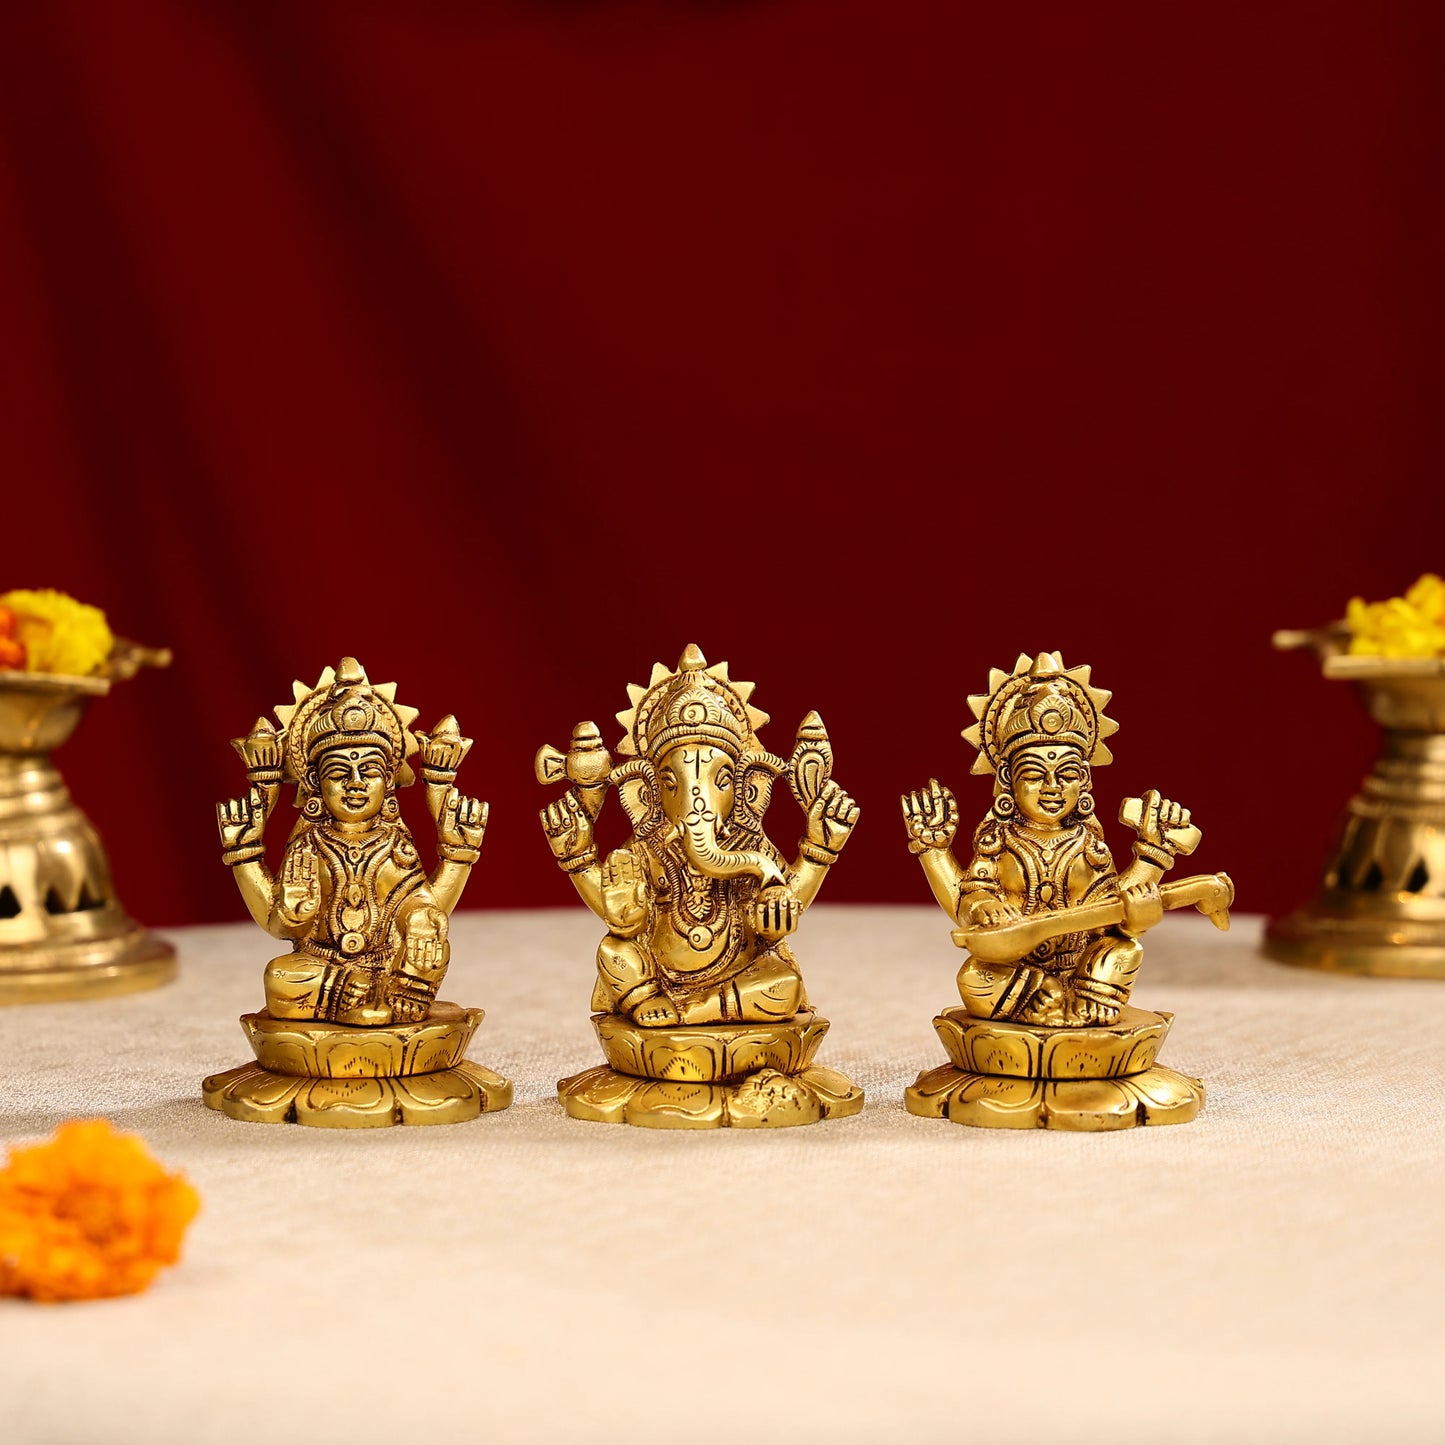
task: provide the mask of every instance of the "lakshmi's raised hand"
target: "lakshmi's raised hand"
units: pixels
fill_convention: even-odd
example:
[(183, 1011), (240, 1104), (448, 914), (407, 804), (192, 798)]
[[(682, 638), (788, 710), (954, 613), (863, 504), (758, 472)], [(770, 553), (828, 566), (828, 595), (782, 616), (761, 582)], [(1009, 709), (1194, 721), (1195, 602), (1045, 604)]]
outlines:
[(439, 844), (449, 848), (469, 851), (474, 854), (481, 848), (489, 817), (489, 805), (485, 802), (461, 794), (454, 786), (447, 793), (436, 821)]
[(267, 819), (267, 811), (265, 801), (259, 789), (253, 786), (244, 798), (229, 800), (217, 805), (217, 823), (223, 849), (227, 851), (257, 847), (261, 844)]

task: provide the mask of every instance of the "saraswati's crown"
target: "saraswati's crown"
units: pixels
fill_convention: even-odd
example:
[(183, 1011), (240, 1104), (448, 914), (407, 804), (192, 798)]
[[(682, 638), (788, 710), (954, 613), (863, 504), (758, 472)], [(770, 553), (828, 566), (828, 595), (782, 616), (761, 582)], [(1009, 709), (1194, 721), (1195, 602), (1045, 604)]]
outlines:
[(616, 715), (626, 734), (616, 749), (619, 755), (658, 758), (673, 747), (688, 743), (720, 747), (737, 759), (769, 716), (747, 704), (755, 684), (730, 681), (726, 662), (709, 667), (704, 654), (693, 644), (687, 645), (674, 671), (657, 662), (646, 687), (628, 684), (630, 708)]
[(1024, 747), (1053, 744), (1077, 747), (1091, 765), (1102, 766), (1112, 761), (1112, 754), (1102, 740), (1117, 731), (1117, 723), (1103, 715), (1112, 693), (1090, 686), (1090, 666), (1065, 669), (1060, 653), (1020, 654), (1011, 674), (995, 668), (990, 673), (988, 692), (967, 699), (977, 721), (963, 732), (963, 739), (980, 749), (972, 769), (974, 773), (997, 773), (1013, 754)]
[(354, 658), (345, 657), (336, 669), (326, 668), (313, 688), (299, 681), (293, 683), (294, 702), (274, 709), (283, 729), (283, 775), (286, 782), (303, 783), (310, 769), (322, 755), (337, 749), (378, 748), (385, 752), (397, 786), (409, 785), (415, 778), (407, 760), (419, 747), (410, 729), (419, 712), (395, 702), (396, 683), (371, 685), (364, 670)]

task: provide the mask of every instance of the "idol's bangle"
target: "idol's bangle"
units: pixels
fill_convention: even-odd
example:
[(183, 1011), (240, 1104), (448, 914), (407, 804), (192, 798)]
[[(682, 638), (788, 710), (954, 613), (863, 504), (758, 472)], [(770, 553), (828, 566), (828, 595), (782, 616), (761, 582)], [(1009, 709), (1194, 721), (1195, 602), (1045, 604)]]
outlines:
[(222, 850), (222, 861), (226, 866), (234, 868), (243, 864), (255, 861), (264, 857), (264, 845), (258, 844), (254, 844)]
[(829, 867), (835, 862), (838, 856), (836, 852), (805, 838), (800, 841), (799, 848), (801, 856), (807, 861), (820, 866)]
[(558, 859), (558, 866), (566, 873), (570, 874), (583, 871), (595, 865), (599, 859), (595, 846), (570, 857)]
[(480, 856), (480, 848), (440, 843), (436, 846), (438, 856), (445, 861), (468, 865), (475, 864)]
[(282, 780), (282, 770), (278, 767), (260, 767), (248, 769), (247, 776), (249, 784), (260, 789), (265, 789), (269, 787), (279, 787)]
[(457, 769), (436, 768), (423, 765), (421, 769), (421, 777), (425, 786), (449, 786), (454, 785), (457, 775)]
[(1168, 849), (1153, 844), (1141, 838), (1136, 838), (1132, 846), (1135, 858), (1163, 872), (1167, 872), (1173, 866), (1174, 856)]

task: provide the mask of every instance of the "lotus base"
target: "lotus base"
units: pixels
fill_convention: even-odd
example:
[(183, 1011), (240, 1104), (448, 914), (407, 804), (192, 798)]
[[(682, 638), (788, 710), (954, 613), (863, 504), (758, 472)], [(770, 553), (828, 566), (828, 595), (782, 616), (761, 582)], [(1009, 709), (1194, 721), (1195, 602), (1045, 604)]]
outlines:
[(312, 1020), (275, 1019), (266, 1011), (242, 1016), (241, 1022), (258, 1060), (207, 1078), (201, 1089), (206, 1105), (245, 1122), (301, 1124), (316, 1127), (357, 1128), (460, 1123), (507, 1107), (512, 1101), (512, 1084), (493, 1071), (462, 1057), (484, 1013), (438, 1001), (423, 1021), (362, 1029)]
[(598, 1014), (592, 1019), (609, 1063), (560, 1081), (558, 1096), (569, 1116), (589, 1121), (659, 1128), (789, 1127), (858, 1114), (863, 1107), (863, 1092), (843, 1074), (812, 1062), (829, 1022), (809, 1011), (779, 1022), (700, 1025), (646, 1028), (618, 1015)]
[(951, 1061), (922, 1073), (905, 1092), (905, 1106), (911, 1114), (979, 1127), (1096, 1131), (1190, 1122), (1204, 1106), (1203, 1082), (1155, 1063), (1173, 1015), (1126, 1007), (1114, 1025), (1061, 1028), (979, 1019), (954, 1006), (933, 1021)]

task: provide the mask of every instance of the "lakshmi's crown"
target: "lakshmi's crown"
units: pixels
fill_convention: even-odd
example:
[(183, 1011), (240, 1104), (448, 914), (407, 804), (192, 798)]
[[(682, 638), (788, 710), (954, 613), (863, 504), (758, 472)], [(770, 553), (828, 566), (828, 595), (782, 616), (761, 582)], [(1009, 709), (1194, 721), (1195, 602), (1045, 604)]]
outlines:
[(1092, 766), (1103, 766), (1112, 761), (1112, 754), (1102, 739), (1113, 734), (1119, 726), (1102, 712), (1113, 694), (1090, 686), (1090, 666), (1065, 669), (1060, 653), (1020, 654), (1012, 673), (991, 669), (988, 692), (968, 697), (969, 705), (978, 721), (965, 730), (961, 736), (980, 750), (972, 769), (973, 773), (995, 773), (1016, 751), (1028, 746), (1053, 744), (1077, 747)]
[(419, 747), (410, 729), (418, 710), (395, 703), (396, 683), (372, 685), (357, 660), (346, 656), (336, 669), (326, 668), (313, 688), (299, 681), (293, 682), (294, 703), (280, 705), (274, 710), (284, 730), (283, 760), (285, 781), (302, 783), (319, 757), (336, 749), (379, 748), (385, 753), (397, 787), (410, 784), (415, 778), (407, 760)]
[(758, 729), (768, 721), (768, 716), (747, 704), (755, 684), (729, 681), (727, 662), (710, 667), (698, 647), (689, 643), (673, 672), (660, 663), (655, 664), (648, 686), (628, 685), (630, 708), (616, 715), (626, 734), (616, 749), (619, 755), (656, 758), (680, 744), (691, 743), (721, 747), (736, 759), (747, 747)]

